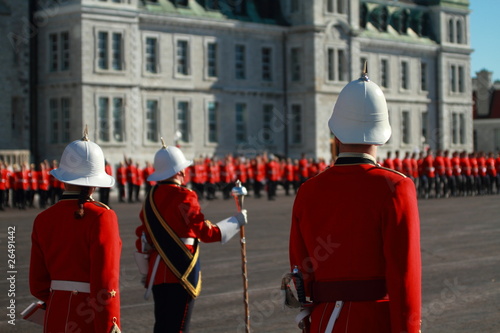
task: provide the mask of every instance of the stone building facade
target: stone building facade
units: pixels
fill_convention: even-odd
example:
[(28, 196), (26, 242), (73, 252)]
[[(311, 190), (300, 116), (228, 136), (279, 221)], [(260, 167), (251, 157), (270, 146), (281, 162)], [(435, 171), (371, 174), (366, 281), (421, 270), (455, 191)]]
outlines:
[(337, 96), (346, 83), (359, 77), (363, 64), (367, 62), (370, 79), (381, 86), (387, 98), (393, 135), (380, 154), (388, 150), (415, 151), (427, 148), (461, 150), (472, 150), (472, 86), (470, 76), (469, 2), (465, 0), (417, 0), (411, 1), (349, 0), (217, 0), (55, 0), (42, 2), (46, 8), (39, 8), (38, 50), (37, 113), (38, 150), (41, 158), (58, 158), (67, 142), (80, 138), (83, 127), (88, 124), (92, 140), (98, 143), (113, 164), (129, 156), (140, 162), (151, 160), (163, 137), (167, 144), (179, 144), (189, 157), (235, 154), (250, 156), (266, 151), (295, 158), (304, 152), (310, 157), (331, 158), (331, 135), (327, 123)]

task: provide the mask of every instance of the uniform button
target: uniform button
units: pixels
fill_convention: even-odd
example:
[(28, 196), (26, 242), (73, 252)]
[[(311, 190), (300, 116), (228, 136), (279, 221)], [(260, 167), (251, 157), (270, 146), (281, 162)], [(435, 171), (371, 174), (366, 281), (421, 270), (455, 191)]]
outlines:
[(74, 295), (78, 295), (79, 292), (77, 290), (73, 290), (75, 291), (72, 291), (73, 296)]

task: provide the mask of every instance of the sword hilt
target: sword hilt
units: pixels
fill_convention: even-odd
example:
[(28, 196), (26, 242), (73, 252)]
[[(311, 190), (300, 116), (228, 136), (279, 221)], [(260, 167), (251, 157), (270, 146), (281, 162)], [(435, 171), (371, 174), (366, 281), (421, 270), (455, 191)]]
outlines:
[(298, 301), (303, 305), (307, 303), (306, 299), (306, 295), (304, 285), (303, 276), (299, 269), (298, 270), (298, 266), (295, 266), (292, 272), (296, 286)]

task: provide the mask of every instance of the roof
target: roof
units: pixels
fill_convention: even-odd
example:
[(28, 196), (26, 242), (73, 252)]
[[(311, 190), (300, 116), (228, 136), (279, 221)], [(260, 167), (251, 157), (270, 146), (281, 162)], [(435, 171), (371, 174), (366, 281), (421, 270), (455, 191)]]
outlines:
[(187, 6), (176, 5), (174, 0), (159, 0), (153, 1), (143, 0), (143, 8), (148, 11), (160, 14), (173, 14), (200, 18), (223, 19), (231, 19), (240, 21), (276, 25), (289, 25), (284, 18), (279, 1), (257, 0), (240, 0), (243, 4), (243, 9), (241, 14), (237, 13), (232, 0), (218, 0), (218, 9), (210, 9), (205, 4), (207, 0), (191, 0)]

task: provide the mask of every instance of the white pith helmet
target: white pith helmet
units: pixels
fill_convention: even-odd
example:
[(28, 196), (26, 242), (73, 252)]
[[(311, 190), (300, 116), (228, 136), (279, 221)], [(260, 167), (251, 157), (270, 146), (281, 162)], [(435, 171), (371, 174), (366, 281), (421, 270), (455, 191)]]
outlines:
[(385, 97), (382, 91), (378, 85), (370, 81), (367, 75), (366, 64), (365, 69), (360, 79), (349, 82), (341, 91), (334, 107), (332, 115), (328, 123), (330, 129), (335, 136), (344, 144), (356, 144), (379, 145), (385, 144), (390, 137), (392, 132), (389, 120), (387, 105)]
[(193, 161), (186, 159), (182, 151), (178, 148), (174, 146), (166, 146), (162, 138), (162, 148), (155, 153), (154, 162), (154, 167), (155, 171), (146, 179), (149, 181), (159, 181), (167, 179), (173, 176), (177, 173), (192, 165)]
[(100, 147), (95, 143), (89, 141), (87, 128), (85, 129), (83, 139), (74, 141), (67, 145), (62, 155), (58, 168), (51, 171), (50, 172), (55, 178), (64, 183), (81, 186), (98, 187), (112, 187), (116, 180), (105, 172), (105, 161), (103, 153)]

